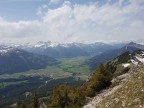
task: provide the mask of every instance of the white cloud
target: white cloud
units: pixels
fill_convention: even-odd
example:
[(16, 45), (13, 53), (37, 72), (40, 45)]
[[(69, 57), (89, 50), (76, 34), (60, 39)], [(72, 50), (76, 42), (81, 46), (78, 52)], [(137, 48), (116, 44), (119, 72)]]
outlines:
[(46, 10), (48, 9), (48, 5), (44, 4), (46, 5), (41, 5), (43, 6), (39, 7), (36, 14), (42, 16), (44, 15)]
[[(22, 42), (29, 41), (49, 40), (56, 41), (64, 42), (77, 41), (86, 41), (107, 40), (127, 40), (130, 38), (126, 36), (131, 36), (131, 39), (142, 38), (144, 33), (142, 29), (143, 27), (144, 29), (144, 20), (141, 18), (137, 17), (138, 14), (142, 15), (144, 10), (144, 5), (142, 5), (144, 2), (143, 0), (137, 0), (138, 2), (134, 0), (130, 0), (128, 5), (122, 6), (123, 1), (125, 0), (119, 0), (119, 2), (112, 4), (106, 3), (101, 6), (96, 3), (91, 4), (93, 3), (83, 5), (77, 4), (74, 5), (67, 1), (66, 1), (59, 7), (55, 9), (48, 9), (47, 5), (42, 5), (38, 10), (38, 14), (43, 18), (39, 21), (30, 21), (8, 22), (6, 21), (2, 18), (0, 18), (0, 35), (1, 41), (6, 41), (10, 39), (13, 41), (17, 41), (18, 40)], [(56, 2), (58, 0), (54, 0), (53, 2), (55, 1)]]

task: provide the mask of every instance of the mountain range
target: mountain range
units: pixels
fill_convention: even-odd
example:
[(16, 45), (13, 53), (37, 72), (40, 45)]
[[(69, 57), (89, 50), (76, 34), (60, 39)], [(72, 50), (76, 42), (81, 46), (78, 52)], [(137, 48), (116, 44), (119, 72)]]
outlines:
[(54, 58), (68, 58), (80, 56), (85, 56), (96, 55), (106, 51), (109, 50), (120, 48), (123, 44), (124, 43), (114, 44), (109, 44), (101, 42), (91, 43), (87, 44), (83, 43), (54, 43), (50, 41), (45, 42), (41, 41), (40, 41), (36, 43), (19, 44), (3, 44), (3, 46), (9, 46), (14, 47), (25, 50), (29, 52), (38, 54), (42, 55), (46, 55)]
[(132, 52), (136, 50), (144, 50), (144, 45), (137, 44), (133, 42), (129, 42), (131, 43), (125, 45), (125, 43), (117, 44), (108, 44), (100, 42), (95, 43), (91, 44), (75, 43), (69, 43), (65, 44), (59, 43), (53, 43), (49, 41), (45, 42), (39, 42), (36, 44), (26, 44), (20, 45), (16, 44), (4, 45), (6, 44), (1, 45), (0, 50), (0, 74), (5, 73), (10, 73), (21, 72), (33, 69), (39, 69), (44, 68), (49, 65), (54, 64), (58, 61), (53, 58), (68, 58), (82, 56), (91, 56), (96, 55), (87, 61), (87, 62), (90, 67), (91, 70), (93, 70), (101, 63), (105, 63), (118, 56), (127, 51)]
[(0, 47), (0, 74), (7, 73), (11, 73), (22, 72), (27, 71), (33, 69), (41, 69), (51, 64), (55, 64), (57, 60), (54, 59), (57, 58), (68, 58), (81, 56), (85, 56), (96, 55), (108, 50), (114, 49), (120, 46), (122, 44), (120, 44), (115, 47), (114, 45), (107, 44), (100, 42), (95, 43), (91, 44), (75, 43), (64, 43), (66, 44), (58, 43), (53, 43), (50, 41), (45, 42), (41, 41), (34, 44), (30, 43), (24, 44), (1, 44)]

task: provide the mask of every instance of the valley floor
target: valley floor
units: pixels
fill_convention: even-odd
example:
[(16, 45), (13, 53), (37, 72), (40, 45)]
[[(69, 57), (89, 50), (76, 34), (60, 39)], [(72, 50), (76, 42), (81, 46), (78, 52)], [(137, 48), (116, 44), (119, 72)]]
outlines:
[[(31, 70), (26, 72), (22, 72), (11, 74), (4, 74), (0, 75), (0, 103), (12, 103), (20, 100), (24, 100), (25, 98), (25, 93), (27, 93), (31, 92), (35, 90), (38, 90), (39, 92), (43, 91), (43, 93), (41, 93), (42, 96), (49, 96), (52, 90), (52, 88), (58, 85), (63, 83), (67, 83), (69, 85), (77, 85), (82, 84), (89, 75), (90, 74), (90, 70), (88, 66), (85, 63), (85, 61), (90, 57), (77, 57), (73, 58), (64, 58), (59, 60), (60, 62), (61, 63), (51, 66), (46, 67), (48, 68), (36, 70)], [(44, 90), (46, 94), (44, 95)], [(16, 88), (18, 89), (15, 89)]]
[(60, 63), (55, 65), (49, 66), (48, 66), (44, 69), (32, 70), (24, 72), (22, 72), (11, 74), (4, 74), (0, 75), (0, 79), (14, 78), (18, 78), (22, 76), (45, 76), (54, 78), (58, 79), (56, 78), (64, 78), (72, 76), (78, 76), (82, 78), (82, 79), (86, 79), (87, 77), (91, 72), (88, 65), (86, 64), (85, 63), (87, 59), (88, 61), (89, 57), (87, 56), (80, 56), (82, 57), (68, 58), (59, 59)]

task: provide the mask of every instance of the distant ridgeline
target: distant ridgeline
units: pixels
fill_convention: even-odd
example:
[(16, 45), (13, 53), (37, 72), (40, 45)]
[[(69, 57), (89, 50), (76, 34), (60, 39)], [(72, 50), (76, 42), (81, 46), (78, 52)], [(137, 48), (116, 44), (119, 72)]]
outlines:
[(83, 43), (54, 43), (50, 41), (45, 42), (41, 41), (39, 42), (38, 42), (34, 44), (31, 43), (27, 44), (19, 45), (15, 44), (9, 45), (9, 44), (4, 46), (10, 46), (21, 49), (25, 50), (29, 52), (38, 54), (42, 55), (46, 55), (50, 57), (57, 58), (68, 58), (82, 56), (88, 56), (92, 55), (99, 54), (107, 50), (110, 50), (119, 48), (121, 45), (122, 44), (118, 45), (112, 45), (100, 42), (91, 43), (87, 44)]

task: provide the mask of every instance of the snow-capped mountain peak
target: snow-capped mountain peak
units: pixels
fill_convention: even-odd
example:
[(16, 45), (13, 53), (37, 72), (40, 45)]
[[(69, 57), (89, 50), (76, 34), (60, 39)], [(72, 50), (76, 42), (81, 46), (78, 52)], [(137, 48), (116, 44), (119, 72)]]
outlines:
[(11, 47), (0, 47), (0, 55), (4, 55), (11, 52), (17, 50), (15, 48)]
[(43, 42), (45, 41), (40, 41), (38, 42), (34, 44), (33, 43), (33, 47), (40, 48), (44, 48), (45, 49), (51, 47), (55, 47), (59, 44), (54, 42), (49, 41)]

